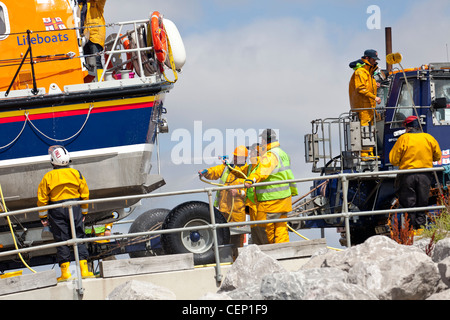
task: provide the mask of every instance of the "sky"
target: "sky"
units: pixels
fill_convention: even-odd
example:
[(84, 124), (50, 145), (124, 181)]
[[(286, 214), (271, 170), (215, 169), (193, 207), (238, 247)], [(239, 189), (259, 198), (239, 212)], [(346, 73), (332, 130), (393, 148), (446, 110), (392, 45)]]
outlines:
[[(230, 154), (238, 142), (226, 133), (250, 135), (266, 128), (278, 129), (281, 146), (291, 157), (291, 166), (296, 178), (314, 177), (310, 164), (305, 163), (304, 135), (311, 133), (311, 120), (338, 116), (349, 111), (348, 83), (353, 71), (348, 67), (349, 62), (359, 59), (367, 48), (378, 50), (381, 68), (385, 68), (385, 27), (392, 27), (393, 51), (402, 53), (404, 68), (417, 67), (427, 63), (448, 60), (447, 45), (450, 41), (450, 2), (443, 0), (376, 1), (346, 0), (339, 1), (323, 0), (152, 0), (127, 0), (126, 5), (120, 0), (107, 0), (104, 17), (108, 23), (147, 18), (154, 11), (158, 11), (176, 24), (183, 40), (187, 55), (186, 63), (173, 90), (166, 96), (165, 105), (170, 132), (160, 136), (161, 172), (167, 185), (155, 192), (175, 191), (210, 187), (198, 180), (197, 171), (212, 166), (213, 156)], [(146, 200), (133, 216), (154, 207), (171, 208), (187, 200), (207, 200), (206, 195), (194, 195), (166, 199)], [(184, 160), (180, 161), (182, 143), (190, 143), (188, 152), (183, 153)], [(302, 195), (309, 190), (310, 184), (303, 184), (298, 186)], [(331, 243), (336, 246), (336, 236), (331, 236)], [(156, 173), (156, 155), (153, 155), (154, 169)], [(223, 145), (222, 151), (215, 148)]]

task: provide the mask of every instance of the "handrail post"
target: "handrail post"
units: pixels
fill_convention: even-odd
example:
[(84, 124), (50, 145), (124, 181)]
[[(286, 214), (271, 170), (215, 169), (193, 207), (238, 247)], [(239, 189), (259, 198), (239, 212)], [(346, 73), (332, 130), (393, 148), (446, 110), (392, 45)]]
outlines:
[(341, 179), (342, 183), (342, 197), (343, 195), (342, 213), (345, 219), (345, 225), (346, 233), (347, 247), (349, 248), (351, 247), (350, 226), (350, 216), (348, 212), (348, 183), (349, 183), (347, 178), (344, 174)]
[(107, 67), (112, 59), (116, 46), (120, 37), (121, 32), (123, 27), (123, 25), (120, 25), (120, 27), (111, 49), (112, 52), (108, 57), (107, 61), (105, 61), (105, 70), (102, 72), (101, 77), (98, 81), (99, 82), (103, 81), (105, 76), (106, 70), (107, 72)]
[[(77, 287), (78, 299), (82, 299), (84, 293), (84, 289), (82, 283), (82, 277), (81, 272), (79, 255), (77, 243), (75, 242), (73, 246), (74, 255), (76, 264), (77, 278)], [(74, 220), (73, 210), (73, 206), (71, 204), (68, 208), (69, 214), (70, 223), (72, 236), (72, 240), (76, 240), (76, 234)]]
[(139, 67), (141, 72), (140, 77), (143, 78), (145, 77), (144, 71), (144, 67), (142, 61), (141, 53), (140, 48), (141, 50), (138, 37), (137, 26), (135, 21), (134, 23), (134, 29), (136, 40), (136, 46), (138, 50), (137, 52), (138, 54), (138, 59)]
[(213, 242), (214, 250), (216, 265), (216, 274), (215, 278), (217, 283), (221, 283), (222, 279), (219, 250), (218, 245), (218, 241), (216, 224), (215, 217), (214, 208), (211, 189), (209, 189), (208, 192), (209, 207), (210, 211), (211, 220), (213, 236)]

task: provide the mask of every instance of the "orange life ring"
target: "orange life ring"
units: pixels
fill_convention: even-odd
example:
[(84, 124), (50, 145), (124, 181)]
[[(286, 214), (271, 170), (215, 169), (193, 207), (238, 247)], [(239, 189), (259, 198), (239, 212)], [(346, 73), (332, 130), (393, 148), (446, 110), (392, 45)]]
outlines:
[[(130, 62), (127, 63), (126, 68), (128, 70), (133, 70), (132, 55), (131, 51), (126, 53), (127, 58)], [(125, 37), (121, 39), (122, 46), (127, 50), (131, 48), (130, 42), (128, 38), (129, 37)], [(120, 36), (122, 36), (121, 34)]]
[(154, 50), (156, 54), (157, 60), (162, 64), (165, 62), (168, 50), (168, 46), (167, 37), (166, 33), (164, 29), (162, 15), (158, 11), (152, 12), (151, 21), (151, 31)]

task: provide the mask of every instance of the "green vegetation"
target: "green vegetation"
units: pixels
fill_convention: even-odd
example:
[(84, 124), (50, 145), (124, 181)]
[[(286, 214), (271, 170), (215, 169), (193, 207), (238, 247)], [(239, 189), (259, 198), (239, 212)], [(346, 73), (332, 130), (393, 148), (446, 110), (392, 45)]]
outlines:
[(434, 238), (434, 242), (438, 242), (438, 241), (450, 236), (450, 214), (448, 214), (447, 210), (443, 210), (440, 216), (433, 219), (434, 221), (427, 226), (423, 228), (422, 238)]

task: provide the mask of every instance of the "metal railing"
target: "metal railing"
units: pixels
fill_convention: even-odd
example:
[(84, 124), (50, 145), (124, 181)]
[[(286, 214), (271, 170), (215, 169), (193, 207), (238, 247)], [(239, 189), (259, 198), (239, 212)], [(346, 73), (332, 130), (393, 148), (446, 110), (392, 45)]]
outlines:
[[(145, 77), (144, 72), (144, 65), (141, 53), (144, 52), (153, 50), (153, 46), (145, 47), (141, 48), (138, 37), (139, 37), (138, 30), (144, 24), (149, 22), (149, 20), (135, 20), (131, 21), (121, 22), (115, 23), (115, 25), (119, 25), (119, 29), (114, 40), (110, 41), (112, 44), (111, 50), (105, 50), (104, 54), (109, 55), (105, 62), (105, 66), (109, 66), (109, 65), (114, 54), (130, 53), (137, 52), (137, 58), (140, 72), (141, 72), (140, 76), (141, 78)], [(134, 33), (136, 40), (136, 48), (134, 48), (119, 50), (116, 49), (117, 44), (125, 37), (131, 37), (132, 33)], [(128, 60), (110, 69), (105, 68), (99, 80), (99, 82), (103, 81), (105, 76), (106, 72), (120, 68), (128, 63), (133, 61), (133, 57), (131, 60)], [(129, 31), (122, 35), (122, 30), (125, 25), (133, 25), (133, 31)], [(109, 44), (106, 42), (105, 47)], [(139, 27), (138, 24), (142, 24)]]
[[(213, 192), (230, 189), (243, 188), (243, 185), (235, 185), (231, 186), (215, 187), (208, 188), (140, 195), (118, 197), (97, 199), (81, 201), (70, 201), (59, 204), (45, 206), (13, 211), (0, 214), (0, 218), (62, 207), (69, 208), (69, 214), (71, 226), (72, 236), (71, 240), (0, 252), (0, 257), (42, 250), (50, 248), (54, 248), (62, 245), (73, 246), (78, 275), (77, 286), (76, 290), (80, 298), (84, 293), (79, 263), (78, 250), (77, 245), (81, 243), (95, 242), (101, 240), (108, 240), (139, 237), (146, 236), (150, 236), (187, 231), (195, 231), (207, 229), (211, 229), (213, 233), (213, 247), (216, 263), (216, 273), (215, 277), (217, 282), (222, 282), (222, 277), (217, 234), (217, 229), (222, 228), (236, 227), (259, 224), (266, 224), (268, 220), (237, 222), (231, 222), (224, 224), (216, 224), (215, 220), (214, 207)], [(163, 197), (178, 195), (194, 194), (197, 193), (207, 193), (211, 219), (211, 223), (200, 226), (151, 231), (128, 234), (124, 234), (80, 239), (76, 238), (73, 216), (73, 206), (113, 201)], [(350, 219), (355, 216), (364, 216), (386, 214), (393, 212), (402, 214), (406, 212), (412, 212), (428, 210), (436, 210), (445, 209), (445, 206), (436, 206), (412, 208), (368, 211), (349, 212), (347, 197), (348, 188), (350, 180), (365, 177), (378, 177), (387, 176), (394, 177), (398, 174), (405, 173), (433, 172), (444, 171), (444, 167), (435, 167), (437, 168), (401, 170), (383, 171), (356, 173), (343, 173), (332, 175), (290, 180), (286, 180), (292, 183), (302, 183), (322, 180), (340, 179), (342, 183), (342, 195), (343, 201), (341, 213), (337, 213), (322, 215), (306, 216), (276, 219), (270, 220), (271, 223), (296, 221), (319, 220), (339, 217), (344, 218), (347, 241), (347, 246), (351, 247), (350, 230)], [(273, 182), (257, 183), (252, 186), (263, 186), (286, 183), (286, 181)]]

